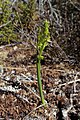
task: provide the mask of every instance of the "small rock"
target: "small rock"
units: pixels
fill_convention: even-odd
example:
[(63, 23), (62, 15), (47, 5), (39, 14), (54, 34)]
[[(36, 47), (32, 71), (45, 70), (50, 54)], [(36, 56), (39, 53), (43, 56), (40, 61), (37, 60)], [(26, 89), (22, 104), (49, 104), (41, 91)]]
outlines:
[(14, 48), (14, 51), (16, 51), (18, 47), (16, 46), (14, 46), (13, 50)]

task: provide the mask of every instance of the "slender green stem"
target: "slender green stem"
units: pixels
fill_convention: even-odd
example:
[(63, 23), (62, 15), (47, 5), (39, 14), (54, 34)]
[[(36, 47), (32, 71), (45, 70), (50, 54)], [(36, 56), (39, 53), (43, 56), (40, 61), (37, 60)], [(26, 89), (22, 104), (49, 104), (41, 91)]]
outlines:
[(42, 89), (42, 85), (41, 76), (41, 59), (43, 59), (43, 54), (42, 56), (43, 51), (47, 45), (50, 40), (49, 27), (49, 23), (46, 19), (44, 22), (44, 27), (39, 27), (38, 35), (37, 44), (37, 77), (38, 81), (39, 91), (41, 99), (42, 104), (46, 105), (45, 104), (45, 101)]
[(40, 72), (41, 68), (41, 61), (37, 56), (37, 77), (38, 81), (39, 91), (42, 103), (43, 104), (45, 104), (44, 95), (43, 94), (42, 87), (41, 74), (41, 70)]

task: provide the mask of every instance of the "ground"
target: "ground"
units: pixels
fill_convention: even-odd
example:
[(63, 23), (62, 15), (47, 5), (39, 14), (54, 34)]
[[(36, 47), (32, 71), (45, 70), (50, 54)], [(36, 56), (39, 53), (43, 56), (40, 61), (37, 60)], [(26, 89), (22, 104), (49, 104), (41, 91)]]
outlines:
[(39, 94), (37, 79), (36, 70), (36, 50), (33, 46), (26, 43), (22, 43), (24, 44), (9, 45), (3, 46), (0, 47), (0, 120), (66, 120), (64, 119), (73, 120), (79, 120), (80, 118), (80, 92), (79, 94), (80, 86), (80, 75), (79, 68), (76, 66), (70, 66), (67, 61), (66, 63), (60, 62), (54, 62), (50, 60), (47, 56), (47, 53), (44, 52), (45, 59), (42, 63), (41, 71), (43, 88), (44, 95), (46, 103), (46, 107), (43, 106), (40, 99)]

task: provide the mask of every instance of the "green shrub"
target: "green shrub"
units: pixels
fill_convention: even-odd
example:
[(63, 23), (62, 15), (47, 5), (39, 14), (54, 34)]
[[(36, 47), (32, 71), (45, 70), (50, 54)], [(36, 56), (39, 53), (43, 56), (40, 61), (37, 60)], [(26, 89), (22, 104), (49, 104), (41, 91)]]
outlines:
[(13, 32), (14, 28), (14, 24), (13, 19), (11, 16), (12, 12), (11, 4), (10, 0), (6, 0), (5, 2), (5, 0), (1, 0), (0, 3), (0, 26), (3, 26), (1, 27), (0, 28), (0, 44), (6, 42), (6, 43), (10, 43), (10, 41), (12, 41), (16, 39), (17, 39), (17, 37), (15, 33)]
[(12, 2), (9, 1), (11, 0), (1, 0), (0, 3), (0, 26), (3, 26), (1, 27), (0, 28), (0, 44), (5, 43), (9, 43), (13, 41), (14, 43), (14, 41), (23, 40), (22, 38), (21, 40), (21, 35), (24, 34), (20, 31), (24, 30), (22, 31), (26, 32), (24, 31), (29, 29), (30, 32), (32, 28), (32, 30), (33, 30), (35, 23), (34, 21), (36, 20), (33, 19), (35, 15), (34, 15), (36, 11), (35, 0), (31, 0), (27, 3), (29, 4), (22, 2), (24, 1), (20, 1), (16, 2), (12, 7)]

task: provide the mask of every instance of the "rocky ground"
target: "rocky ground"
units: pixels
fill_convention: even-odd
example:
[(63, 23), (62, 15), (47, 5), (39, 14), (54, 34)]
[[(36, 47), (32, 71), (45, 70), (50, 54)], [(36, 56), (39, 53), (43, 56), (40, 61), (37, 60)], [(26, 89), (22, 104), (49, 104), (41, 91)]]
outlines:
[(46, 106), (44, 109), (44, 107), (41, 103), (41, 101), (39, 95), (36, 72), (36, 51), (34, 47), (26, 43), (21, 44), (8, 46), (1, 46), (0, 49), (0, 120), (80, 120), (80, 72), (78, 67), (73, 65), (71, 65), (67, 62), (52, 61), (48, 56), (48, 55), (49, 54), (44, 52), (45, 59), (42, 63), (41, 73), (42, 75), (43, 90), (46, 102)]

